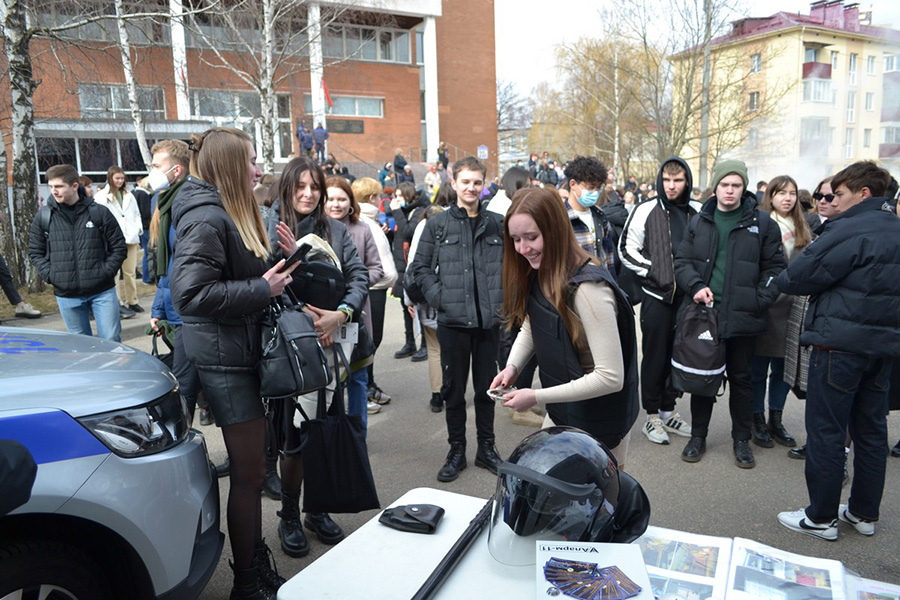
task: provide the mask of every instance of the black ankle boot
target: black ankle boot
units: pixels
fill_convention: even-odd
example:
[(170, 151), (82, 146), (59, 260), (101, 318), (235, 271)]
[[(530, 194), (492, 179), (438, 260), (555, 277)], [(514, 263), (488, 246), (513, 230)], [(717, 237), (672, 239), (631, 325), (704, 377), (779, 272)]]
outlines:
[(277, 472), (277, 459), (271, 460), (266, 456), (266, 469), (265, 476), (262, 488), (262, 493), (274, 500), (280, 500), (282, 492), (281, 480)]
[(314, 532), (319, 540), (323, 543), (330, 545), (336, 544), (344, 539), (344, 532), (330, 517), (327, 513), (307, 513), (303, 523), (306, 528)]
[(440, 393), (433, 393), (430, 402), (430, 407), (432, 412), (438, 413), (443, 410), (444, 403)]
[(752, 438), (754, 443), (759, 446), (766, 448), (770, 448), (774, 447), (774, 443), (767, 427), (764, 414), (762, 413), (752, 413)]
[(299, 497), (299, 490), (295, 495), (282, 491), (281, 497), (282, 509), (276, 513), (281, 519), (278, 528), (278, 532), (283, 552), (287, 555), (293, 557), (302, 557), (308, 554), (310, 550), (308, 541), (303, 531), (300, 520)]
[(486, 441), (484, 442), (479, 442), (475, 458), (475, 465), (488, 470), (495, 474), (498, 472), (498, 468), (503, 461), (499, 455), (493, 441)]
[(782, 421), (782, 417), (783, 411), (779, 410), (770, 410), (767, 428), (774, 440), (781, 445), (788, 447), (794, 447), (797, 445), (795, 440), (784, 427)]
[(452, 444), (444, 465), (440, 470), (437, 476), (438, 481), (445, 482), (453, 481), (458, 478), (460, 472), (467, 468), (465, 452), (465, 446), (459, 443)]
[(287, 581), (278, 574), (274, 559), (270, 550), (263, 539), (257, 542), (255, 550), (255, 563), (258, 570), (259, 580), (265, 587), (275, 592)]
[(276, 600), (276, 593), (268, 588), (260, 582), (258, 569), (255, 564), (248, 569), (237, 569), (229, 560), (229, 566), (232, 568), (234, 575), (233, 587), (230, 596), (230, 600)]

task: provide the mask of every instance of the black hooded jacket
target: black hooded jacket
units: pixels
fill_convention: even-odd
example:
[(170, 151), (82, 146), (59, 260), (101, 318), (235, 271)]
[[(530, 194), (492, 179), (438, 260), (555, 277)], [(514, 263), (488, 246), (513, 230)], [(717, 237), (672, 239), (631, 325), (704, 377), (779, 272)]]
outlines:
[[(677, 286), (674, 269), (674, 256), (684, 236), (690, 218), (698, 212), (689, 202), (692, 188), (692, 173), (687, 163), (679, 157), (672, 157), (663, 162), (658, 174), (657, 183), (658, 197), (634, 206), (619, 240), (619, 253), (623, 264), (637, 275), (646, 294), (672, 305), (680, 291)], [(666, 198), (663, 183), (663, 166), (671, 161), (681, 165), (685, 170), (686, 184), (681, 196), (673, 203)]]
[(173, 207), (173, 223), (177, 233), (169, 282), (173, 302), (184, 324), (183, 341), (187, 357), (199, 370), (256, 372), (260, 354), (261, 317), (270, 300), (270, 286), (262, 276), (273, 263), (272, 259), (260, 259), (245, 247), (234, 222), (226, 212), (218, 191), (215, 187), (190, 175), (179, 191)]

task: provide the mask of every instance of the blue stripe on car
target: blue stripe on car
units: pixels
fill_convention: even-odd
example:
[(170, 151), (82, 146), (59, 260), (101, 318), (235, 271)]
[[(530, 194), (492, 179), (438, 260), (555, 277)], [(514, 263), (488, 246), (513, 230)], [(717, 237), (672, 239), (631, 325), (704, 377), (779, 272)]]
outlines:
[(42, 464), (109, 453), (108, 449), (81, 425), (66, 413), (57, 411), (0, 418), (0, 439), (14, 439), (26, 446), (33, 456), (37, 464)]

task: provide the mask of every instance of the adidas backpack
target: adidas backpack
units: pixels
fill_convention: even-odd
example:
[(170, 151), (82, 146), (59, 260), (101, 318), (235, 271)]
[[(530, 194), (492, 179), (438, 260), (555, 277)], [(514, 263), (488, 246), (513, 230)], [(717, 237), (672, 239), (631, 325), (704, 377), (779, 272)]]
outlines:
[(677, 323), (671, 363), (672, 386), (679, 391), (704, 396), (715, 396), (721, 387), (726, 367), (726, 348), (724, 340), (718, 339), (718, 311), (702, 304), (690, 302), (680, 315)]

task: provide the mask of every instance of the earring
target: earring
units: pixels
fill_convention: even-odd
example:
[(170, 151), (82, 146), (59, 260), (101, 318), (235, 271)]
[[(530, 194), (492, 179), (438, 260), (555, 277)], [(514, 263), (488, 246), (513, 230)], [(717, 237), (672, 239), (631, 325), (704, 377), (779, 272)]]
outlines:
[(354, 210), (353, 206), (350, 206), (348, 214), (350, 215), (354, 214)]

